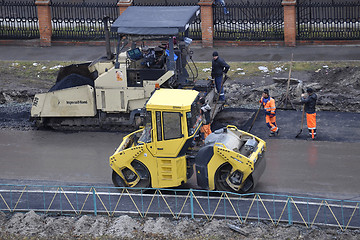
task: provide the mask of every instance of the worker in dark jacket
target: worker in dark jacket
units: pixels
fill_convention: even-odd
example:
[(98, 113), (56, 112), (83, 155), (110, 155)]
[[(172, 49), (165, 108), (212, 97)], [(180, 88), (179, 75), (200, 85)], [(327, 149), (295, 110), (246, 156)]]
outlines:
[(211, 77), (216, 80), (215, 81), (216, 88), (219, 95), (219, 101), (225, 101), (225, 96), (222, 84), (223, 78), (223, 74), (225, 74), (226, 75), (230, 67), (223, 59), (219, 57), (218, 52), (214, 51), (213, 53), (212, 68)]
[(313, 140), (316, 138), (316, 115), (315, 108), (317, 99), (317, 95), (314, 92), (312, 88), (308, 88), (306, 92), (308, 92), (306, 94), (302, 94), (301, 97), (301, 103), (305, 104), (305, 109), (304, 109), (306, 113), (307, 124), (309, 132), (310, 135)]
[(268, 136), (272, 137), (279, 134), (279, 128), (277, 127), (276, 118), (276, 110), (275, 101), (274, 99), (270, 97), (268, 89), (264, 89), (260, 102), (264, 108), (265, 112), (266, 119), (266, 123), (268, 127), (270, 130), (270, 135)]

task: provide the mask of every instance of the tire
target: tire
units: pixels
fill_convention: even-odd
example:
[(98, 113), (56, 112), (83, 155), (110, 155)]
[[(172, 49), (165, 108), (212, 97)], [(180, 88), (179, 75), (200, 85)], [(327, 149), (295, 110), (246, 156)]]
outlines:
[(215, 189), (218, 191), (223, 191), (234, 192), (234, 190), (226, 183), (226, 179), (230, 173), (232, 168), (232, 167), (229, 163), (225, 163), (218, 168), (215, 174), (215, 180), (214, 178), (215, 184)]
[(112, 180), (115, 187), (126, 187), (125, 184), (124, 180), (113, 170), (112, 175)]
[(248, 192), (252, 190), (253, 184), (253, 180), (251, 175), (247, 178), (243, 184), (242, 188), (238, 191), (236, 191), (230, 187), (226, 181), (226, 179), (229, 175), (232, 169), (232, 168), (231, 164), (227, 163), (225, 163), (218, 168), (215, 174), (215, 186), (216, 190), (220, 191), (224, 191), (238, 193), (242, 194)]
[(132, 187), (141, 188), (149, 188), (151, 185), (151, 178), (150, 173), (146, 166), (144, 164), (137, 160), (135, 160), (130, 164), (133, 166), (140, 178), (140, 181), (134, 186)]
[[(136, 171), (137, 175), (141, 178), (140, 179), (136, 185), (130, 188), (132, 192), (141, 192), (142, 187), (143, 188), (150, 188), (151, 186), (151, 178), (150, 173), (146, 166), (138, 160), (134, 160), (131, 164)], [(130, 186), (126, 186), (125, 181), (114, 171), (113, 170), (112, 176), (112, 180), (115, 187), (128, 187)], [(140, 188), (138, 189), (132, 189), (134, 188)]]

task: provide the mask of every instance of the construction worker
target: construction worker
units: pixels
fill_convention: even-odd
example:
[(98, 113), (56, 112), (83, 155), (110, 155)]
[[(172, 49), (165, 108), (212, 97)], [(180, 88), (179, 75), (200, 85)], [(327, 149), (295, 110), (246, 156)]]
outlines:
[(223, 88), (223, 74), (225, 74), (226, 75), (230, 67), (223, 59), (219, 57), (218, 52), (214, 51), (212, 55), (213, 56), (212, 65), (212, 69), (211, 76), (214, 80), (215, 78), (215, 84), (217, 91), (219, 95), (219, 101), (225, 102), (225, 96)]
[(305, 108), (304, 110), (306, 113), (307, 126), (308, 128), (310, 137), (314, 140), (315, 140), (316, 136), (316, 115), (315, 108), (317, 99), (317, 95), (314, 92), (312, 88), (307, 88), (307, 93), (301, 95), (301, 103), (305, 104)]
[(260, 102), (264, 108), (266, 117), (266, 123), (270, 130), (270, 135), (268, 136), (272, 137), (279, 134), (279, 128), (277, 127), (276, 120), (276, 110), (275, 101), (274, 99), (270, 97), (268, 89), (264, 89)]
[(210, 126), (211, 122), (210, 116), (211, 108), (208, 103), (206, 103), (204, 96), (202, 99), (201, 97), (199, 101), (201, 105), (200, 113), (202, 114), (203, 118), (203, 124), (200, 130), (202, 137), (203, 140), (205, 140), (208, 135), (212, 133), (211, 128)]
[(155, 51), (146, 46), (145, 45), (142, 49), (143, 61), (142, 60), (141, 64), (147, 66), (149, 69), (154, 63), (155, 65)]

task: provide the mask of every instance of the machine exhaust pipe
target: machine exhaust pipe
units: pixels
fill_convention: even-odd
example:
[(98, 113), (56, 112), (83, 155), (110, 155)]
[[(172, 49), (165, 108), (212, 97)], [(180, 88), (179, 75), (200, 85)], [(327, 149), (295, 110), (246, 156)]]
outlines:
[(110, 40), (110, 34), (108, 26), (109, 17), (108, 16), (104, 16), (103, 20), (104, 24), (105, 39), (106, 49), (107, 59), (110, 60), (111, 60), (113, 56), (111, 51)]

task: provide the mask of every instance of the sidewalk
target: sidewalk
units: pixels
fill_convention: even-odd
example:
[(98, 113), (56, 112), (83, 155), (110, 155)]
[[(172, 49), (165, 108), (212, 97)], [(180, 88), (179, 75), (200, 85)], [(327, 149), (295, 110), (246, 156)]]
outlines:
[[(360, 45), (346, 45), (336, 46), (310, 45), (308, 46), (286, 47), (261, 47), (257, 46), (251, 47), (234, 47), (212, 48), (203, 48), (195, 46), (191, 48), (194, 52), (193, 57), (193, 61), (211, 61), (213, 51), (218, 51), (220, 56), (224, 58), (227, 62), (244, 61), (290, 61), (293, 52), (293, 61), (343, 61), (360, 60)], [(106, 55), (105, 46), (58, 46), (46, 47), (6, 46), (2, 45), (0, 48), (0, 60), (15, 61), (15, 60), (30, 61), (50, 61), (54, 60), (61, 61), (91, 61)]]

